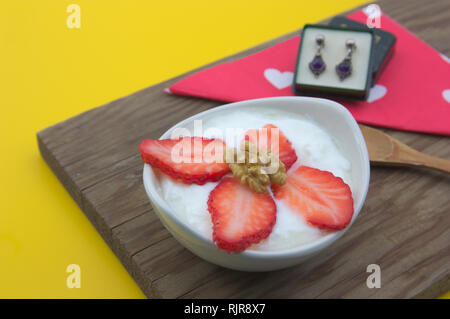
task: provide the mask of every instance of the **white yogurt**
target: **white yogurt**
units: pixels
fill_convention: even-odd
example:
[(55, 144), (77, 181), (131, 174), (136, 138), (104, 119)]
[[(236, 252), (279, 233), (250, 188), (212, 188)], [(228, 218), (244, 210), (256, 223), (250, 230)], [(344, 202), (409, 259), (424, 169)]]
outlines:
[[(298, 159), (291, 169), (295, 169), (300, 165), (305, 165), (332, 172), (336, 176), (341, 177), (352, 189), (351, 170), (351, 164), (341, 151), (336, 141), (322, 128), (311, 119), (294, 113), (284, 112), (277, 112), (267, 109), (257, 109), (253, 111), (236, 111), (214, 118), (206, 119), (202, 121), (203, 130), (201, 134), (205, 137), (215, 137), (224, 139), (229, 147), (237, 146), (243, 138), (244, 133), (249, 129), (258, 129), (269, 123), (276, 125), (280, 130), (291, 142), (296, 152)], [(212, 223), (207, 207), (207, 202), (210, 191), (219, 183), (207, 183), (201, 186), (196, 184), (188, 185), (174, 182), (163, 174), (158, 174), (159, 185), (158, 190), (167, 203), (179, 216), (183, 220), (196, 231), (207, 238), (212, 238)], [(275, 199), (277, 207), (277, 220), (272, 232), (268, 238), (259, 243), (248, 248), (252, 250), (277, 251), (289, 249), (310, 243), (324, 237), (326, 233), (308, 224), (303, 217), (293, 212), (287, 207)], [(226, 134), (231, 129), (235, 129), (232, 135)]]

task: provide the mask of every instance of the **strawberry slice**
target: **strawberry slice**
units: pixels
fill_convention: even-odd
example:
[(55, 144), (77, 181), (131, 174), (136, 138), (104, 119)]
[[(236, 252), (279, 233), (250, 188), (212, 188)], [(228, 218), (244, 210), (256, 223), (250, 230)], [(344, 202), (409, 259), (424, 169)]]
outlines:
[[(283, 163), (287, 171), (297, 160), (297, 156), (295, 151), (291, 143), (284, 135), (275, 125), (271, 124), (266, 124), (263, 128), (258, 130), (252, 129), (246, 132), (245, 139), (251, 143), (256, 145), (262, 151), (271, 150), (272, 129), (278, 129), (279, 133), (278, 142), (278, 152), (275, 151), (275, 153)], [(276, 145), (273, 146), (276, 148)]]
[[(228, 165), (223, 162), (223, 154), (225, 147), (225, 143), (219, 139), (208, 139), (200, 137), (184, 137), (177, 139), (172, 139), (156, 140), (146, 139), (141, 142), (139, 146), (142, 160), (153, 167), (158, 168), (164, 173), (187, 184), (197, 184), (202, 185), (208, 182), (213, 182), (217, 181), (230, 171)], [(218, 152), (216, 157), (216, 151)]]
[(274, 185), (273, 192), (276, 199), (285, 203), (294, 212), (302, 215), (311, 224), (319, 228), (339, 230), (345, 228), (350, 222), (354, 213), (352, 193), (348, 185), (340, 178), (335, 176), (330, 172), (324, 171), (306, 166), (301, 166), (294, 171), (288, 173), (286, 184), (282, 186)]
[(208, 209), (212, 218), (213, 228), (213, 239), (219, 249), (225, 250), (229, 253), (234, 252), (241, 252), (251, 245), (259, 242), (269, 236), (276, 221), (276, 205), (273, 199), (268, 192), (262, 194), (254, 192), (246, 186), (240, 183), (237, 179), (229, 177), (225, 177), (210, 193), (208, 201)]

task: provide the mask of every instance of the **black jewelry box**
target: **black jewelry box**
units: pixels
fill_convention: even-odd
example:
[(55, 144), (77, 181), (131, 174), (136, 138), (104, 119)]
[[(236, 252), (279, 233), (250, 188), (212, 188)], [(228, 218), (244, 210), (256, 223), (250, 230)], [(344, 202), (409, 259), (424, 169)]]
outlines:
[[(373, 81), (373, 51), (375, 39), (374, 33), (371, 29), (340, 27), (336, 26), (314, 25), (308, 24), (303, 27), (298, 53), (293, 83), (293, 91), (297, 94), (343, 96), (358, 99), (366, 99)], [(351, 55), (351, 60), (352, 68), (351, 75), (341, 80), (337, 71), (337, 65), (344, 60), (348, 53), (348, 49), (345, 42), (351, 38), (356, 44), (356, 48)], [(324, 46), (320, 53), (322, 58), (326, 65), (325, 70), (318, 75), (314, 74), (309, 66), (317, 53), (316, 38), (319, 36), (324, 37)]]

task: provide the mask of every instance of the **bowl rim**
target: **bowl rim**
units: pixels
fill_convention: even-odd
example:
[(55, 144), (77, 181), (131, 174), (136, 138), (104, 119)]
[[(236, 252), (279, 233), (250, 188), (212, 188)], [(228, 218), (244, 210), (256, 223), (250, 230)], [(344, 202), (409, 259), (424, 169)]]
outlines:
[[(262, 251), (248, 249), (238, 254), (239, 255), (254, 258), (271, 258), (284, 257), (282, 258), (296, 257), (319, 251), (328, 246), (344, 234), (352, 225), (358, 216), (364, 204), (368, 192), (370, 177), (370, 165), (369, 156), (365, 141), (357, 123), (347, 108), (337, 102), (328, 99), (312, 97), (292, 96), (287, 97), (274, 97), (254, 99), (230, 103), (219, 106), (200, 112), (181, 121), (171, 127), (163, 133), (159, 139), (164, 139), (169, 137), (170, 133), (176, 128), (212, 113), (249, 104), (283, 101), (322, 103), (328, 106), (331, 111), (339, 113), (347, 119), (345, 126), (349, 125), (358, 142), (358, 148), (360, 149), (363, 161), (362, 172), (361, 176), (363, 180), (362, 185), (361, 199), (354, 212), (351, 222), (345, 229), (326, 235), (319, 239), (307, 244), (278, 251)], [(143, 181), (146, 192), (151, 202), (160, 208), (160, 212), (173, 221), (179, 227), (193, 236), (198, 240), (210, 246), (215, 249), (218, 249), (212, 240), (194, 230), (175, 213), (167, 204), (155, 188), (147, 174), (154, 177), (154, 173), (149, 164), (144, 164), (143, 173)]]

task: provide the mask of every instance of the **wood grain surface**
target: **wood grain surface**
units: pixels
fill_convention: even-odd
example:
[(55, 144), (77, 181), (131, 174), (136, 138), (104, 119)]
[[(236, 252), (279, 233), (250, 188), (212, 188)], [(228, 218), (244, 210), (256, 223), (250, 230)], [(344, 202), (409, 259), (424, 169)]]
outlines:
[[(298, 298), (386, 298), (435, 297), (450, 289), (450, 179), (448, 175), (436, 172), (404, 167), (373, 167), (369, 192), (365, 206), (351, 229), (339, 240), (315, 258), (301, 265), (280, 271), (264, 273), (246, 273), (225, 269), (206, 262), (186, 250), (168, 233), (152, 210), (142, 183), (142, 165), (137, 144), (144, 138), (157, 138), (171, 126), (187, 117), (221, 104), (217, 102), (169, 95), (162, 91), (183, 76), (153, 86), (45, 129), (37, 135), (42, 156), (148, 297), (157, 298), (228, 298), (233, 297)], [(441, 52), (450, 55), (450, 1), (392, 0), (379, 1), (381, 9)], [(450, 138), (416, 133), (384, 130), (394, 137), (414, 148), (432, 155), (450, 159)], [(382, 285), (380, 289), (369, 289), (366, 285), (366, 267), (370, 264), (379, 264), (382, 272)], [(299, 34), (295, 32), (215, 63), (236, 60)]]

